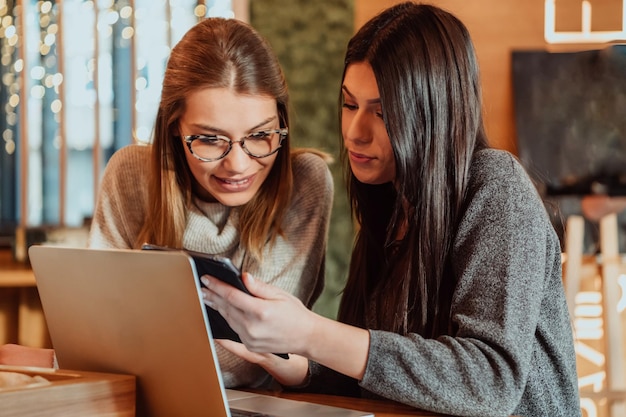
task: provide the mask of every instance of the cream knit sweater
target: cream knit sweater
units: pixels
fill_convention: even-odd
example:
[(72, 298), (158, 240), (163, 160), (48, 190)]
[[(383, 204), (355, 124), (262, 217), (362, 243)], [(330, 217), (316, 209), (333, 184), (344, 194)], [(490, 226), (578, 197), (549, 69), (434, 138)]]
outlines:
[[(277, 286), (295, 295), (310, 307), (318, 297), (323, 287), (326, 243), (333, 195), (333, 184), (331, 175), (325, 160), (313, 154), (307, 153), (295, 156), (292, 164), (294, 177), (294, 194), (283, 224), (284, 237), (279, 237), (274, 246), (265, 248), (262, 265), (254, 262), (240, 244), (238, 228), (238, 210), (218, 203), (208, 203), (196, 199), (193, 206), (189, 208), (187, 224), (183, 239), (183, 246), (187, 249), (230, 257), (235, 265), (259, 279)], [(131, 145), (117, 151), (110, 160), (104, 172), (89, 237), (89, 248), (131, 248), (144, 222), (148, 196), (147, 177), (149, 173), (150, 146)], [(261, 368), (245, 361), (217, 346), (221, 369), (226, 387), (253, 386), (262, 382), (267, 376)]]

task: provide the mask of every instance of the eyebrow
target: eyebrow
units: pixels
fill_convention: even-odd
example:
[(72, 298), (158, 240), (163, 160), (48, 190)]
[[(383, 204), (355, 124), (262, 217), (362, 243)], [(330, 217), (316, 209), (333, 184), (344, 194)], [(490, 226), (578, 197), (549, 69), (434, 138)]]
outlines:
[[(380, 97), (376, 97), (378, 98), (370, 99), (366, 100), (366, 103), (369, 104), (381, 104), (381, 100)], [(345, 85), (342, 85), (342, 91), (346, 94), (351, 98), (355, 99), (355, 97)]]
[[(198, 123), (198, 124), (194, 123), (190, 125), (191, 127), (203, 130), (207, 130), (215, 132), (218, 134), (225, 134), (229, 133), (220, 128), (214, 126)], [(247, 130), (247, 132), (251, 132), (256, 130), (261, 127), (275, 120), (278, 116), (271, 116), (254, 126)]]

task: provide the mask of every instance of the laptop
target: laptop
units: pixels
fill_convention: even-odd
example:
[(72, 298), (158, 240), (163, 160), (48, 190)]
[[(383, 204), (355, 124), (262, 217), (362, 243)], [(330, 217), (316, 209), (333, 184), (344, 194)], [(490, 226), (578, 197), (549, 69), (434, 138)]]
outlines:
[(128, 374), (137, 376), (137, 416), (144, 417), (186, 416), (231, 417), (242, 415), (294, 416), (367, 417), (370, 413), (224, 388), (206, 310), (202, 301), (199, 279), (192, 258), (183, 252), (75, 248), (37, 245), (29, 247), (29, 256), (51, 339), (61, 369)]

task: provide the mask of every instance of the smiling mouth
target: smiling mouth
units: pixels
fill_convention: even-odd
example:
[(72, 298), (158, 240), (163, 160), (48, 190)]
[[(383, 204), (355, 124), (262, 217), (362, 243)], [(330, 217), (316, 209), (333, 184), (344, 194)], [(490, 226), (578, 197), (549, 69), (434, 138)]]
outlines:
[(234, 179), (222, 178), (216, 177), (217, 180), (225, 184), (233, 186), (240, 186), (247, 185), (251, 180), (251, 178), (249, 177), (241, 179)]

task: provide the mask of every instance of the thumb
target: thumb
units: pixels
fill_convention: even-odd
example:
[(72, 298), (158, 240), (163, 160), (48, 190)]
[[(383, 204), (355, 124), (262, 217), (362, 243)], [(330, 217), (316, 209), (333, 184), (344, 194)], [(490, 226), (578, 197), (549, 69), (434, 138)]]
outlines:
[(264, 299), (273, 299), (277, 297), (281, 291), (280, 289), (269, 284), (263, 282), (254, 278), (250, 273), (244, 272), (242, 275), (242, 279), (244, 284), (251, 294), (257, 297)]
[(228, 339), (215, 339), (215, 343), (223, 348), (228, 351), (236, 355), (249, 362), (253, 363), (257, 363), (261, 362), (265, 359), (263, 355), (269, 355), (271, 354), (256, 353), (248, 350), (243, 343), (236, 342)]

